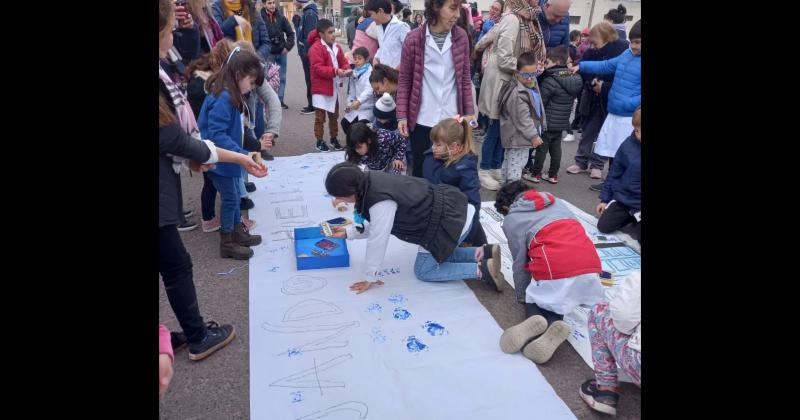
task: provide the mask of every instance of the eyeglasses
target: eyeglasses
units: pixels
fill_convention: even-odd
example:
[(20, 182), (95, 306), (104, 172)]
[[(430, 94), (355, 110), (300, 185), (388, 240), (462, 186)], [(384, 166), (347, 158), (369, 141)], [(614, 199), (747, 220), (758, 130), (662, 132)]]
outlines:
[(518, 70), (517, 74), (521, 76), (520, 77), (528, 79), (534, 78), (540, 73), (536, 72), (519, 72)]

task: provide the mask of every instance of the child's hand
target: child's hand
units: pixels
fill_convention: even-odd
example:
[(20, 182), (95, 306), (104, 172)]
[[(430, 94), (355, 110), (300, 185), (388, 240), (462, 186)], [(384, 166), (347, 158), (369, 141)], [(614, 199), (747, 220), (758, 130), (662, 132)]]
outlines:
[(172, 360), (168, 354), (159, 354), (159, 397), (163, 396), (170, 382), (173, 375)]
[(274, 133), (266, 133), (264, 134), (263, 134), (260, 140), (261, 146), (261, 150), (269, 150), (273, 147), (274, 143), (273, 141), (274, 137)]
[(394, 160), (392, 163), (394, 169), (401, 172), (405, 169), (405, 165), (403, 161), (401, 160)]
[(579, 65), (575, 65), (570, 67), (569, 68), (569, 69), (572, 75), (573, 73), (573, 75), (578, 73), (580, 69), (580, 67)]
[(268, 171), (266, 166), (262, 163), (256, 162), (253, 158), (253, 154), (258, 154), (260, 159), (260, 152), (252, 152), (247, 155), (244, 155), (244, 161), (240, 163), (248, 173), (258, 178), (262, 178), (268, 175)]
[(374, 282), (363, 281), (354, 283), (350, 287), (350, 291), (354, 291), (358, 294), (365, 292), (369, 288), (374, 285), (379, 286), (384, 284), (384, 281), (378, 280)]
[(596, 210), (597, 214), (600, 215), (605, 211), (607, 204), (602, 202), (597, 205)]
[(351, 101), (350, 108), (354, 110), (358, 110), (361, 104), (360, 101), (356, 100), (352, 102)]
[(593, 91), (598, 95), (600, 95), (602, 92), (602, 88), (603, 82), (602, 80), (594, 79), (595, 81), (595, 83), (593, 87)]
[(543, 144), (543, 140), (539, 137), (538, 136), (534, 138), (532, 142), (532, 146), (535, 148), (540, 146)]

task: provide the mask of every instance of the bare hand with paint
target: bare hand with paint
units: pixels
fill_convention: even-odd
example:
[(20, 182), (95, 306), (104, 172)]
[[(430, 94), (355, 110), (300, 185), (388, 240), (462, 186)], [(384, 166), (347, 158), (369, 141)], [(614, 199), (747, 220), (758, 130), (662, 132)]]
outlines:
[(350, 286), (350, 290), (356, 292), (356, 294), (360, 294), (364, 292), (372, 286), (380, 286), (384, 284), (383, 280), (378, 280), (373, 282), (366, 281), (356, 282)]

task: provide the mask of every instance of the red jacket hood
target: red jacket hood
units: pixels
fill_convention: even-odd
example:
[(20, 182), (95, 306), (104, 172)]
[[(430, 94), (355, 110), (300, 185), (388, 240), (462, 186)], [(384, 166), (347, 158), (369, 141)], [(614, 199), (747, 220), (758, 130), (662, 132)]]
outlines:
[(321, 39), (316, 29), (313, 29), (309, 34), (307, 39), (309, 48)]

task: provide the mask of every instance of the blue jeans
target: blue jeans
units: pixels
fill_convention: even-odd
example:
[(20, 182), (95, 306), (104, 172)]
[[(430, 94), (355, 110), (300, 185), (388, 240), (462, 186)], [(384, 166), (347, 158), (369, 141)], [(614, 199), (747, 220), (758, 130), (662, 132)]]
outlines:
[[(422, 252), (418, 252), (415, 262), (414, 271), (417, 278), (423, 281), (442, 281), (475, 279), (477, 272), (477, 263), (475, 259), (475, 255), (476, 247), (458, 247), (458, 245), (444, 263), (439, 264), (430, 253)], [(458, 243), (460, 244), (469, 236), (470, 228), (467, 228), (465, 233), (459, 238)], [(472, 224), (471, 219), (466, 222)]]
[(280, 66), (280, 83), (278, 91), (278, 95), (280, 99), (281, 103), (283, 103), (286, 84), (287, 64), (287, 55), (283, 54), (273, 54), (271, 56), (273, 61)]
[(500, 137), (500, 123), (498, 119), (490, 119), (490, 124), (488, 129), (485, 134), (481, 153), (480, 169), (484, 170), (497, 169), (501, 168), (504, 155), (504, 151)]
[(245, 185), (244, 177), (242, 176), (243, 177), (238, 177), (238, 181), (236, 187), (240, 198), (246, 198), (248, 195)]
[(219, 192), (221, 199), (220, 215), (221, 229), (221, 233), (232, 233), (235, 225), (241, 222), (240, 201), (240, 197), (237, 185), (241, 177), (230, 177), (219, 175), (213, 172), (208, 172), (210, 178), (214, 186)]

